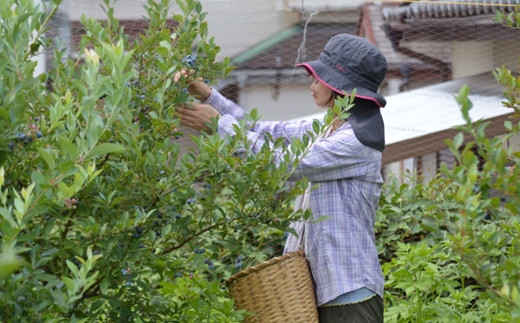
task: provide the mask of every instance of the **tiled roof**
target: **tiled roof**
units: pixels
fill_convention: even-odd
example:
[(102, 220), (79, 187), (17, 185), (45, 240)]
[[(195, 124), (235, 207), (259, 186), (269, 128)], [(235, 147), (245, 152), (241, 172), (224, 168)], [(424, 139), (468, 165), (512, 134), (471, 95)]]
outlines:
[[(137, 19), (135, 20), (119, 20), (119, 25), (124, 28), (124, 33), (128, 36), (130, 41), (132, 41), (139, 37), (139, 35), (144, 33), (144, 32), (148, 27), (148, 21), (141, 19)], [(79, 42), (81, 38), (86, 32), (81, 22), (79, 21), (71, 21), (71, 44), (74, 49), (77, 49), (79, 46)], [(167, 27), (171, 28), (175, 27), (178, 23), (174, 20), (167, 20)], [(99, 20), (103, 23), (107, 21)]]
[(383, 16), (385, 20), (390, 22), (394, 21), (396, 22), (408, 19), (450, 18), (465, 17), (493, 14), (498, 10), (508, 12), (514, 11), (515, 6), (520, 5), (520, 0), (459, 0), (443, 1), (430, 0), (426, 1), (419, 1), (413, 2), (408, 5), (394, 8), (385, 8), (383, 11)]
[[(243, 53), (234, 57), (231, 61), (237, 66), (237, 70), (287, 69), (293, 68), (296, 62), (298, 56), (299, 48), (302, 45), (304, 33), (304, 26), (300, 25), (273, 37), (263, 42)], [(305, 57), (301, 57), (300, 61), (316, 59), (329, 39), (336, 34), (343, 33), (356, 34), (358, 24), (309, 24), (306, 31), (305, 52)]]
[[(416, 58), (412, 58), (401, 53), (396, 52), (392, 45), (390, 40), (386, 34), (384, 27), (382, 12), (385, 8), (381, 6), (372, 4), (366, 4), (363, 11), (364, 17), (370, 25), (370, 31), (366, 29), (366, 33), (372, 33), (372, 35), (367, 35), (368, 38), (372, 38), (376, 46), (382, 51), (386, 58), (390, 69), (395, 65), (400, 66), (400, 64), (406, 63), (409, 67), (420, 68), (427, 68), (432, 66), (428, 63)], [(420, 42), (410, 42), (406, 43), (406, 47), (414, 51), (431, 57), (449, 64), (451, 60), (450, 45), (446, 42), (440, 42), (422, 41)]]

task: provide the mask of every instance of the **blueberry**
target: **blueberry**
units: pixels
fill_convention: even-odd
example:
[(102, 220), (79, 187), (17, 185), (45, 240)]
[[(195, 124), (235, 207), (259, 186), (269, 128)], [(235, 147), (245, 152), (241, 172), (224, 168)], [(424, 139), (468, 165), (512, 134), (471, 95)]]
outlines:
[(174, 274), (174, 278), (177, 278), (182, 277), (182, 273), (177, 272)]
[(194, 198), (190, 198), (186, 200), (187, 205), (188, 204), (192, 204), (195, 203), (196, 199)]
[(124, 284), (128, 287), (131, 286), (131, 282), (129, 281), (128, 281)]
[(196, 56), (188, 55), (183, 59), (183, 62), (192, 67), (196, 64), (196, 58), (197, 58)]
[(18, 135), (18, 139), (22, 141), (26, 140), (27, 136), (25, 133), (19, 133)]
[(243, 263), (239, 262), (235, 264), (234, 268), (237, 269), (238, 269), (242, 268), (242, 264)]
[(31, 143), (33, 140), (34, 139), (30, 136), (26, 136), (26, 142)]
[(42, 138), (43, 136), (42, 132), (41, 131), (37, 131), (36, 136), (38, 138)]
[(197, 254), (202, 254), (206, 251), (205, 250), (204, 248), (198, 248), (194, 250), (194, 253)]
[(11, 150), (14, 150), (15, 146), (16, 145), (12, 142), (10, 142), (9, 141), (8, 146)]

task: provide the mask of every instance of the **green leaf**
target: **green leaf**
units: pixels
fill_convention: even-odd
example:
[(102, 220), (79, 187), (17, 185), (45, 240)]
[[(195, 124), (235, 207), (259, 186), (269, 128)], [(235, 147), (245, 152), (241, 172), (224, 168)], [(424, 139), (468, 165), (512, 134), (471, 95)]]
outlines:
[(9, 276), (12, 273), (18, 269), (22, 264), (20, 260), (16, 257), (15, 253), (11, 250), (6, 251), (0, 255), (0, 280), (2, 280)]
[(68, 277), (64, 276), (62, 276), (61, 280), (63, 281), (66, 286), (68, 291), (72, 294), (75, 293), (75, 285), (74, 280)]
[(314, 120), (312, 124), (312, 127), (315, 134), (318, 134), (320, 132), (321, 126), (320, 122), (318, 120)]
[(454, 97), (461, 108), (461, 110), (463, 117), (467, 124), (471, 124), (471, 119), (469, 115), (469, 112), (472, 107), (472, 103), (468, 97), (470, 92), (470, 89), (468, 85), (464, 85), (459, 91), (457, 96)]
[(31, 180), (35, 183), (39, 185), (48, 184), (48, 181), (46, 177), (39, 171), (33, 171), (31, 175)]
[(167, 49), (169, 50), (167, 51), (171, 51), (172, 49), (171, 45), (168, 41), (164, 41), (164, 40), (159, 43), (161, 47), (163, 47)]
[(75, 192), (74, 186), (73, 185), (71, 186), (66, 185), (64, 182), (59, 182), (58, 185), (59, 192), (65, 197), (69, 197), (69, 198), (73, 196)]
[(457, 149), (462, 145), (464, 138), (463, 134), (461, 133), (459, 133), (454, 137), (453, 142), (454, 148)]
[[(65, 138), (65, 137), (61, 136), (60, 138), (59, 136), (59, 143), (61, 148), (63, 152), (68, 154), (70, 158), (70, 159), (75, 160), (77, 157), (77, 151), (75, 145)], [(52, 164), (53, 166), (54, 164), (54, 159), (50, 158), (47, 160), (46, 156), (41, 155), (43, 156), (49, 166)], [(51, 167), (54, 168), (54, 167), (55, 166)]]
[(70, 260), (66, 260), (66, 263), (69, 268), (74, 275), (75, 276), (77, 277), (79, 272), (79, 270), (77, 266), (72, 262)]
[(55, 169), (53, 168), (57, 165), (56, 164), (54, 160), (54, 155), (50, 153), (45, 149), (40, 148), (39, 147), (38, 152), (40, 155), (45, 161), (49, 167), (49, 169)]
[(109, 279), (105, 277), (101, 282), (100, 284), (100, 288), (101, 292), (103, 295), (107, 295), (110, 286), (110, 282)]
[(86, 159), (89, 159), (99, 155), (103, 155), (113, 153), (120, 153), (126, 150), (125, 149), (122, 145), (121, 145), (113, 143), (104, 143), (95, 147), (87, 154)]

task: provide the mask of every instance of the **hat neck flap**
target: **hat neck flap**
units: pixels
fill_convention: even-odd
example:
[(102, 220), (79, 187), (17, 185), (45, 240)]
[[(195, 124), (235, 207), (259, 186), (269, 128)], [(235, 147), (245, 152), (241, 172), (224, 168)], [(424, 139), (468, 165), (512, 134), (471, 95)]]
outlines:
[(352, 127), (356, 138), (364, 145), (382, 152), (385, 146), (384, 127), (384, 123), (378, 106), (374, 101), (356, 98), (354, 101), (354, 106), (348, 111), (350, 114), (347, 120)]

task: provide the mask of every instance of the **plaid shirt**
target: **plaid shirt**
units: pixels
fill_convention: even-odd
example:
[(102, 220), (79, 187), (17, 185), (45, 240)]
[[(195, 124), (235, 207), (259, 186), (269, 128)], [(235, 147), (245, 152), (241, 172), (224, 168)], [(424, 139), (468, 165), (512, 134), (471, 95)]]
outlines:
[[(365, 287), (376, 293), (382, 298), (384, 282), (375, 244), (374, 223), (382, 183), (381, 168), (381, 152), (365, 146), (358, 141), (350, 125), (346, 122), (332, 134), (315, 142), (306, 156), (304, 156), (290, 178), (295, 181), (304, 177), (318, 187), (310, 192), (309, 205), (314, 217), (327, 216), (327, 220), (306, 225), (305, 242), (305, 251), (315, 283), (318, 306), (323, 305), (341, 295)], [(262, 133), (269, 132), (273, 138), (284, 137), (289, 143), (291, 138), (298, 137), (312, 129), (312, 120), (282, 122), (256, 122), (247, 135), (253, 144), (252, 150), (256, 153), (264, 143)], [(234, 135), (233, 125), (244, 116), (244, 110), (214, 89), (205, 103), (212, 105), (220, 112), (221, 116), (218, 121), (218, 132), (223, 136)], [(296, 239), (289, 237), (285, 249), (285, 253), (297, 249)]]

